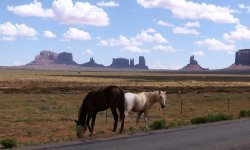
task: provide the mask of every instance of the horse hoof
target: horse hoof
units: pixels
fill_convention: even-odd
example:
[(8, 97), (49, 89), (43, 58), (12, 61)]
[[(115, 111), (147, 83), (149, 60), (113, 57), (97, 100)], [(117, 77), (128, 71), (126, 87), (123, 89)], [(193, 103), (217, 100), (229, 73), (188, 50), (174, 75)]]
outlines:
[(89, 136), (93, 136), (93, 133), (90, 133)]

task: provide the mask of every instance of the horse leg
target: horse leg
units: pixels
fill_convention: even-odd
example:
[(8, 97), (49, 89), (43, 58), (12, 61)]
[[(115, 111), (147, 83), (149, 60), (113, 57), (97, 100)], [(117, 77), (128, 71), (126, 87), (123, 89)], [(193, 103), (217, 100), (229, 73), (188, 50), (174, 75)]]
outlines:
[(125, 118), (124, 109), (120, 108), (118, 108), (120, 116), (121, 125), (120, 129), (120, 133), (122, 133), (124, 126), (124, 122)]
[(139, 120), (141, 116), (142, 112), (138, 112), (138, 115), (136, 121), (137, 125), (139, 122)]
[(92, 132), (93, 134), (95, 122), (97, 112), (95, 112), (92, 116), (92, 120), (91, 124)]
[(117, 128), (118, 116), (116, 109), (117, 108), (111, 108), (111, 111), (113, 115), (114, 119), (114, 123), (113, 132), (115, 132)]
[(146, 110), (144, 113), (144, 119), (146, 128), (149, 129), (148, 124), (147, 126), (147, 122), (148, 118), (147, 120), (148, 112)]
[(90, 134), (92, 134), (92, 130), (89, 124), (89, 122), (92, 116), (92, 112), (90, 115), (89, 113), (86, 121), (86, 124), (89, 130)]

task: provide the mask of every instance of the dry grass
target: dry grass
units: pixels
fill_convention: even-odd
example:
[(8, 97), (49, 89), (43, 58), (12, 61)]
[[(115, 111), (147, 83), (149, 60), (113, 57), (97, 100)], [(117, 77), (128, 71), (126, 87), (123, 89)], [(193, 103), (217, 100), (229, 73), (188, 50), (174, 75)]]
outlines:
[[(0, 139), (8, 137), (15, 138), (19, 144), (19, 146), (39, 144), (72, 140), (76, 139), (75, 123), (68, 119), (76, 119), (79, 107), (85, 94), (91, 90), (104, 86), (111, 85), (117, 85), (122, 87), (125, 91), (138, 92), (147, 90), (151, 91), (159, 89), (168, 91), (168, 104), (166, 108), (159, 113), (155, 104), (149, 113), (149, 124), (156, 120), (165, 119), (168, 124), (188, 123), (191, 118), (195, 116), (205, 115), (209, 113), (214, 114), (221, 112), (233, 114), (236, 118), (240, 110), (250, 110), (250, 81), (248, 81), (248, 75), (224, 75), (184, 74), (172, 74), (152, 72), (82, 72), (79, 74), (76, 72), (56, 72), (32, 71), (0, 70)], [(108, 110), (108, 122), (106, 125), (105, 112), (99, 112), (96, 120), (95, 135), (90, 138), (112, 136), (113, 117)], [(132, 133), (144, 130), (144, 125), (143, 118), (137, 126), (135, 122), (136, 113), (132, 113), (126, 118), (125, 129), (125, 133)], [(183, 114), (181, 117), (180, 104), (181, 98), (183, 102)], [(228, 113), (228, 99), (230, 99), (230, 109)], [(178, 95), (179, 91), (183, 93)]]

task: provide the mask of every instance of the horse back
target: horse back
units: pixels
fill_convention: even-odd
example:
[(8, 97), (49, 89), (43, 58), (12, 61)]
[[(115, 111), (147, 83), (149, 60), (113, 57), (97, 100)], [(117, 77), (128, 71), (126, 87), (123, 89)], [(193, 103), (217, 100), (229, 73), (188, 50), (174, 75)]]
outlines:
[(108, 103), (106, 101), (104, 93), (102, 91), (98, 90), (99, 91), (92, 91), (88, 93), (84, 100), (85, 108), (88, 112), (102, 111), (108, 108)]
[(105, 87), (104, 92), (105, 98), (109, 106), (112, 107), (118, 106), (121, 103), (125, 103), (125, 101), (123, 102), (120, 101), (122, 100), (121, 97), (125, 95), (124, 94), (123, 92), (119, 87), (115, 86), (110, 86), (106, 88)]

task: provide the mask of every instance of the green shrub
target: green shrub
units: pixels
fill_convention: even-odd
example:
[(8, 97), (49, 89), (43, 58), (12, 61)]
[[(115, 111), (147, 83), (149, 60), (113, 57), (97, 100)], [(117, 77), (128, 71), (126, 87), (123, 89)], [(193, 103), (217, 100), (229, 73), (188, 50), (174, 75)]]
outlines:
[(234, 117), (232, 115), (228, 115), (220, 113), (219, 113), (215, 115), (209, 114), (205, 116), (200, 116), (192, 118), (191, 121), (192, 124), (198, 124), (210, 122), (213, 122), (225, 120), (230, 120)]
[(239, 117), (250, 117), (250, 110), (241, 110), (239, 114)]
[(17, 146), (17, 143), (15, 139), (9, 138), (5, 138), (7, 139), (2, 139), (0, 142), (3, 146), (5, 148), (12, 148)]
[(164, 119), (155, 121), (151, 124), (149, 126), (150, 129), (155, 130), (167, 128), (167, 127), (166, 123)]

